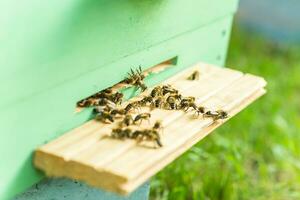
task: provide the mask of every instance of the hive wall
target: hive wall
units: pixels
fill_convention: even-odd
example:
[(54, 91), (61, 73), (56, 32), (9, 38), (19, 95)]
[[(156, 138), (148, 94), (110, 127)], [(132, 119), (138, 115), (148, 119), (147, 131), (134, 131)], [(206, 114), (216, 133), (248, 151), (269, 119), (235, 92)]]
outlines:
[(0, 58), (1, 73), (0, 130), (3, 138), (0, 143), (0, 157), (4, 161), (0, 163), (1, 176), (0, 189), (0, 199), (6, 199), (22, 191), (41, 179), (43, 175), (32, 167), (32, 152), (38, 146), (89, 120), (90, 116), (90, 110), (75, 114), (75, 102), (93, 93), (118, 82), (123, 79), (127, 71), (132, 67), (140, 65), (145, 69), (166, 60), (176, 57), (177, 61), (176, 65), (162, 73), (147, 80), (148, 84), (154, 84), (200, 60), (215, 64), (222, 65), (225, 59), (232, 18), (237, 4), (237, 0), (229, 0), (222, 4), (217, 0), (169, 0), (159, 1), (153, 0), (141, 1), (137, 0), (115, 1), (100, 0), (79, 1), (36, 1), (32, 0), (24, 2), (6, 0), (0, 7), (1, 27), (6, 27), (0, 30), (1, 37)]

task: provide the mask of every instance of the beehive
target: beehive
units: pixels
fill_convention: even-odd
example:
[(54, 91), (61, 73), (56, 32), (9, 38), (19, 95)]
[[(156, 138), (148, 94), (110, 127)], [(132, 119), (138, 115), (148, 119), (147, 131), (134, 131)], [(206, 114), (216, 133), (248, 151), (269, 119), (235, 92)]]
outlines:
[(15, 0), (7, 1), (0, 7), (1, 23), (1, 42), (0, 57), (1, 73), (0, 130), (2, 137), (0, 149), (1, 158), (6, 161), (1, 163), (0, 199), (7, 199), (24, 190), (45, 176), (32, 166), (32, 153), (35, 148), (81, 125), (90, 119), (90, 109), (85, 110), (79, 113), (74, 112), (77, 101), (122, 80), (130, 68), (139, 65), (146, 69), (166, 61), (171, 67), (161, 73), (147, 78), (147, 84), (152, 85), (161, 81), (201, 60), (206, 62), (223, 65), (225, 59), (232, 18), (237, 6), (237, 0), (230, 0), (223, 2), (216, 0), (172, 0), (158, 1), (154, 0), (94, 1), (57, 1), (37, 2), (32, 0), (21, 2)]
[[(224, 120), (218, 121), (208, 118), (197, 116), (193, 113), (175, 110), (167, 110), (143, 108), (139, 113), (148, 112), (152, 115), (149, 124), (140, 124), (140, 129), (146, 128), (152, 125), (157, 120), (162, 121), (163, 129), (162, 139), (163, 147), (156, 149), (151, 146), (144, 146), (131, 140), (118, 140), (104, 136), (109, 136), (112, 129), (118, 127), (118, 122), (109, 125), (95, 120), (92, 120), (49, 143), (41, 147), (37, 150), (34, 163), (37, 167), (45, 171), (48, 176), (67, 177), (84, 181), (93, 186), (116, 192), (123, 194), (127, 194), (134, 191), (137, 187), (143, 183), (186, 150), (224, 122)], [(210, 109), (222, 109), (228, 112), (231, 117), (251, 103), (253, 101), (265, 93), (264, 87), (266, 83), (262, 78), (232, 70), (226, 69), (222, 69), (208, 65), (202, 64), (192, 67), (164, 82), (164, 84), (169, 84), (175, 86), (179, 89), (180, 93), (187, 97), (192, 95), (196, 97), (196, 103)], [(199, 71), (201, 75), (199, 80), (191, 81), (186, 78), (194, 71)], [(146, 95), (150, 91), (147, 90), (135, 98), (130, 100), (133, 101)]]

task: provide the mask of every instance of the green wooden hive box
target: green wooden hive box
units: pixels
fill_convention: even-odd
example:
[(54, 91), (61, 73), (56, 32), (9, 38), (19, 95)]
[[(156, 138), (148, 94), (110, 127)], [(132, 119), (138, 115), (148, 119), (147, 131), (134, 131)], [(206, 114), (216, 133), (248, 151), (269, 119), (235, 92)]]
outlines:
[(171, 59), (173, 66), (156, 76), (151, 76), (146, 80), (149, 85), (157, 83), (199, 61), (203, 61), (220, 65), (224, 64), (233, 16), (237, 6), (237, 0), (220, 1), (216, 0), (84, 0), (61, 1), (59, 0), (45, 1), (30, 0), (26, 1), (4, 0), (0, 5), (0, 61), (1, 71), (0, 132), (2, 137), (0, 149), (1, 161), (0, 199), (8, 199), (22, 192), (42, 179), (44, 175), (35, 169), (32, 163), (32, 154), (35, 148), (44, 143), (89, 120), (91, 113), (89, 109), (79, 113), (74, 112), (76, 102), (102, 89), (112, 85), (123, 79), (130, 68), (141, 65), (145, 69)]

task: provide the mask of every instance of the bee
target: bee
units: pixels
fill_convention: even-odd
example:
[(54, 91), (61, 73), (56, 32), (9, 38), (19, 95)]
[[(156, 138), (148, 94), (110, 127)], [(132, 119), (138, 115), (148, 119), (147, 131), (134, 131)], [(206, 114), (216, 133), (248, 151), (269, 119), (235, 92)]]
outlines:
[(200, 106), (199, 105), (195, 111), (198, 116), (201, 114), (204, 114), (206, 109), (204, 108), (206, 107)]
[(166, 101), (167, 104), (170, 109), (173, 109), (171, 110), (177, 109), (177, 104), (175, 103), (177, 103), (176, 99), (172, 96), (169, 96)]
[(111, 136), (112, 138), (121, 139), (131, 138), (132, 136), (133, 131), (132, 130), (128, 128), (124, 129), (120, 128), (116, 128), (112, 130)]
[(162, 94), (162, 90), (161, 86), (155, 86), (157, 87), (153, 88), (150, 94), (150, 96), (154, 98), (158, 96), (161, 96)]
[(163, 129), (162, 122), (160, 121), (156, 121), (153, 127), (152, 128), (153, 130), (160, 131)]
[(139, 143), (143, 141), (155, 141), (158, 146), (161, 147), (163, 146), (160, 140), (160, 136), (158, 131), (151, 129), (148, 129), (140, 131), (135, 131), (133, 134), (136, 139), (137, 139)]
[(104, 93), (108, 94), (112, 94), (113, 93), (113, 89), (111, 87), (107, 88), (101, 91)]
[(164, 102), (164, 98), (161, 96), (160, 96), (153, 102), (155, 103), (151, 106), (157, 108), (161, 108)]
[(180, 94), (172, 94), (174, 95), (169, 95), (173, 97), (178, 101), (181, 101), (182, 97), (182, 95)]
[(149, 104), (151, 105), (153, 102), (153, 97), (149, 96), (144, 97), (141, 101), (140, 99), (139, 103), (140, 106), (145, 106)]
[(138, 79), (135, 85), (140, 88), (142, 92), (146, 90), (147, 88), (147, 87), (143, 81), (139, 79), (139, 81)]
[(128, 76), (125, 80), (125, 83), (136, 86), (140, 88), (141, 88), (142, 91), (144, 91), (148, 88), (147, 87), (144, 83), (143, 81), (145, 77), (146, 76), (142, 73), (142, 69), (140, 65), (139, 67), (135, 72), (132, 68), (131, 70), (128, 74)]
[(111, 101), (106, 98), (99, 98), (101, 99), (97, 99), (92, 105), (97, 106), (104, 106), (108, 105), (112, 107), (116, 104), (115, 103)]
[(164, 85), (162, 88), (162, 92), (163, 96), (164, 96), (169, 93), (170, 94), (178, 94), (179, 93), (178, 90), (177, 90), (170, 85)]
[(126, 109), (124, 109), (126, 114), (132, 110), (134, 109), (138, 109), (140, 106), (139, 102), (131, 102), (133, 103), (129, 103), (125, 108)]
[(195, 103), (195, 97), (185, 97), (182, 99), (181, 100), (179, 105), (182, 110), (186, 111), (190, 108), (194, 108), (192, 109), (197, 110), (197, 105)]
[(183, 102), (195, 102), (195, 97), (191, 96), (187, 97), (185, 97), (180, 100)]
[(122, 115), (121, 116), (126, 114), (126, 111), (123, 109), (114, 109), (110, 111), (110, 114), (114, 116), (118, 115)]
[(129, 125), (133, 124), (133, 117), (130, 115), (126, 115), (121, 123), (121, 126), (126, 125), (127, 126), (131, 126)]
[(139, 121), (140, 121), (140, 125), (141, 124), (143, 120), (148, 120), (149, 124), (151, 122), (149, 121), (151, 116), (151, 114), (149, 113), (140, 113), (142, 114), (138, 114), (134, 119), (134, 123), (138, 122)]
[(228, 113), (226, 111), (220, 110), (216, 110), (218, 111), (207, 111), (204, 115), (204, 117), (209, 117), (213, 118), (214, 121), (221, 119), (225, 119), (229, 117)]
[(104, 106), (97, 106), (93, 109), (93, 113), (96, 114), (106, 111), (104, 112), (111, 112), (113, 108), (108, 105)]
[(95, 119), (98, 120), (99, 120), (105, 123), (108, 122), (112, 122), (110, 123), (114, 122), (114, 118), (113, 117), (109, 112), (104, 111), (102, 112), (101, 112), (97, 114), (96, 113)]
[(111, 136), (112, 138), (116, 138), (119, 139), (123, 138), (122, 134), (123, 130), (120, 128), (114, 128), (116, 129), (112, 129)]
[(199, 80), (200, 73), (198, 72), (200, 71), (195, 70), (197, 71), (195, 71), (186, 79), (191, 80)]
[(77, 106), (80, 107), (87, 107), (91, 106), (93, 102), (92, 101), (91, 99), (84, 99), (82, 100), (78, 102), (77, 101)]
[(218, 114), (218, 118), (221, 119), (225, 119), (229, 117), (228, 113), (226, 111), (222, 110), (218, 110), (216, 111)]
[(116, 104), (121, 104), (123, 99), (123, 95), (124, 97), (123, 93), (117, 92), (115, 94), (111, 95), (111, 101), (115, 103)]

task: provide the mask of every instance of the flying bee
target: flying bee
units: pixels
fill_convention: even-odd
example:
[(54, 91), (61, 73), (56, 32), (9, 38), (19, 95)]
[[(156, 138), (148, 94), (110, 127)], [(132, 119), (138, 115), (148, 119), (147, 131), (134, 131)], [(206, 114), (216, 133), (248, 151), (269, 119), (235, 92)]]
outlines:
[(131, 103), (130, 103), (126, 106), (124, 110), (125, 110), (125, 113), (127, 113), (134, 109), (138, 109), (140, 106), (139, 102), (133, 102)]
[(125, 125), (126, 126), (131, 126), (129, 125), (133, 124), (133, 117), (130, 115), (126, 115), (121, 123), (121, 126)]
[(195, 70), (197, 71), (195, 71), (186, 79), (191, 80), (199, 80), (200, 73), (198, 72), (200, 71)]
[(155, 86), (157, 87), (153, 88), (150, 94), (150, 96), (154, 98), (158, 96), (161, 96), (162, 94), (162, 90), (161, 86)]
[(114, 122), (114, 119), (112, 115), (108, 112), (107, 112), (103, 111), (105, 112), (101, 112), (97, 114), (96, 113), (95, 119), (98, 120), (99, 120), (105, 123), (109, 122), (113, 123), (111, 122)]
[(140, 113), (142, 114), (138, 114), (134, 119), (134, 123), (138, 123), (136, 122), (140, 121), (140, 125), (141, 124), (143, 120), (148, 120), (149, 124), (150, 123), (150, 119), (151, 115), (150, 113)]
[(177, 109), (177, 104), (175, 103), (177, 103), (176, 99), (172, 96), (169, 96), (166, 101), (166, 103), (170, 109), (174, 110)]

